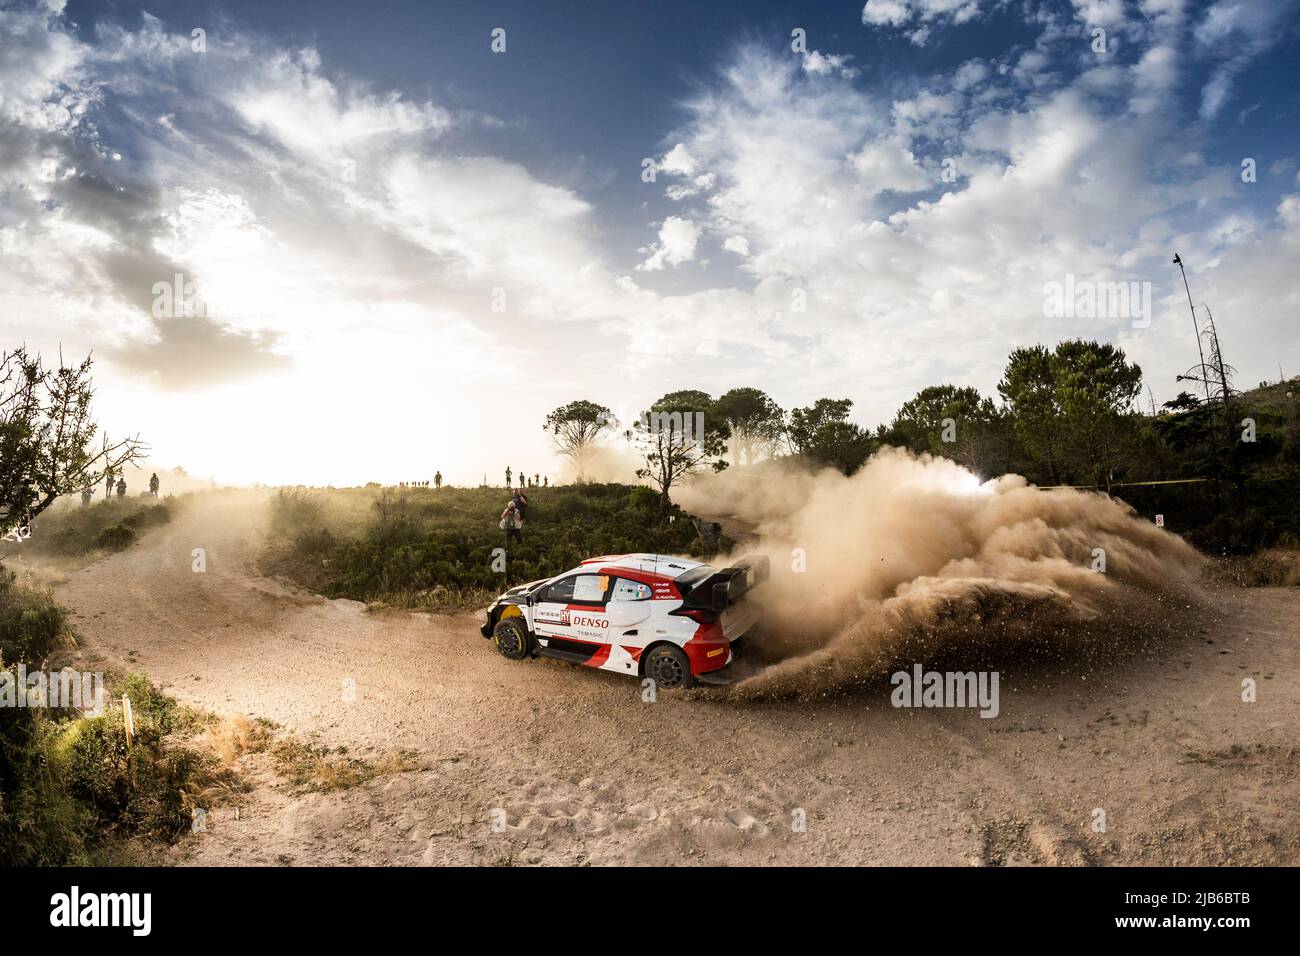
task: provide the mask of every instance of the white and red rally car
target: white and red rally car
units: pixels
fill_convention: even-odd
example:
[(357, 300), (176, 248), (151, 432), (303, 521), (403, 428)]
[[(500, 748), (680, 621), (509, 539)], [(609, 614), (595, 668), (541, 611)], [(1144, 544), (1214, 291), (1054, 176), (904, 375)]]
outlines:
[(691, 686), (697, 679), (710, 683), (728, 682), (719, 672), (734, 660), (732, 644), (751, 628), (758, 617), (744, 595), (768, 577), (767, 558), (748, 559), (723, 570), (686, 558), (645, 553), (590, 558), (574, 570), (507, 590), (487, 610), (482, 635), (493, 638), (500, 653), (511, 660), (549, 657), (654, 680), (664, 688)]

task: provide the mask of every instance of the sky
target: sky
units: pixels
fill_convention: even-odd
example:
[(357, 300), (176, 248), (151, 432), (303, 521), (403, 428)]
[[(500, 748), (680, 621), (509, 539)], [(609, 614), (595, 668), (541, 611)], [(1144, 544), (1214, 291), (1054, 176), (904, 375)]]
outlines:
[[(1182, 254), (1195, 302), (1210, 305), (1239, 388), (1300, 374), (1300, 90), (1297, 0), (1019, 0), (871, 0), (853, 3), (130, 3), (0, 1), (0, 346), (96, 357), (97, 416), (112, 435), (141, 434), (156, 464), (227, 482), (350, 484), (443, 478), (460, 485), (503, 480), (504, 468), (561, 476), (542, 423), (549, 410), (580, 397), (611, 407), (625, 422), (667, 391), (759, 386), (787, 410), (824, 396), (853, 399), (855, 421), (872, 428), (925, 385), (971, 385), (992, 396), (1012, 348), (1081, 337), (1117, 343), (1141, 368), (1156, 404), (1185, 388), (1174, 377), (1199, 361), (1175, 252)], [(1151, 297), (1094, 309), (1049, 307), (1050, 291), (1124, 282)]]

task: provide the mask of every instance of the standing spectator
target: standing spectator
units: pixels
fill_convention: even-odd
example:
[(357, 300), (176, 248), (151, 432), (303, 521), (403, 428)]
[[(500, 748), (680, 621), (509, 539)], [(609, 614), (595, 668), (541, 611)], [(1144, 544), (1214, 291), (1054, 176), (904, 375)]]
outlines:
[(514, 499), (511, 499), (502, 513), (499, 527), (505, 530), (507, 548), (512, 540), (522, 541), (523, 516), (518, 511)]
[(508, 488), (512, 486), (512, 470), (508, 465), (505, 471), (506, 485)]
[(149, 487), (150, 493), (153, 497), (158, 498), (160, 483), (157, 473), (153, 473), (149, 482)]
[(440, 470), (435, 472), (434, 481), (434, 485), (436, 489), (441, 487), (442, 480), (442, 476)]
[(82, 505), (85, 506), (89, 504), (93, 498), (94, 490), (94, 486), (87, 486), (82, 490), (81, 495)]
[(119, 477), (116, 487), (116, 493), (118, 498), (125, 498), (127, 488), (124, 477)]

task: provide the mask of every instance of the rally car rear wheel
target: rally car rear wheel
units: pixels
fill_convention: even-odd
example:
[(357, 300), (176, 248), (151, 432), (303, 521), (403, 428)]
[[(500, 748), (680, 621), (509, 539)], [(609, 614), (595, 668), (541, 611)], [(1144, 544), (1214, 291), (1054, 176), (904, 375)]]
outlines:
[(516, 616), (499, 621), (493, 631), (495, 644), (499, 652), (505, 657), (512, 660), (521, 660), (528, 656), (529, 650), (529, 638), (521, 617)]
[(693, 685), (694, 680), (686, 654), (675, 645), (661, 644), (650, 651), (645, 660), (644, 675), (653, 679), (658, 686), (666, 688), (689, 687)]

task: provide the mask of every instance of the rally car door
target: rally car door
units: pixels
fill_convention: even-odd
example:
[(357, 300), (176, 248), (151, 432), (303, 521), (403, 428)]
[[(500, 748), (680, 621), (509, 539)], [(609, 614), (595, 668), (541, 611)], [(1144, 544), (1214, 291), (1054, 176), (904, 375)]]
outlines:
[(605, 619), (605, 595), (609, 582), (609, 576), (590, 573), (579, 573), (564, 576), (549, 585), (538, 595), (533, 614), (534, 633), (540, 638), (598, 644), (607, 642), (608, 623)]
[(607, 601), (611, 579), (609, 575), (599, 574), (581, 574), (576, 576), (573, 593), (568, 607), (569, 617), (567, 639), (590, 644), (608, 644), (610, 639), (610, 624), (607, 613)]
[[(615, 577), (606, 607), (606, 613), (610, 625), (611, 641), (628, 643), (627, 639), (641, 637), (640, 628), (650, 615), (653, 592), (648, 584), (620, 577)], [(632, 644), (643, 644), (643, 641), (631, 640)]]
[(607, 657), (598, 665), (605, 669), (635, 674), (642, 651), (652, 638), (651, 618), (653, 591), (648, 584), (615, 576), (604, 613), (608, 624), (609, 641)]
[(535, 600), (532, 617), (533, 631), (538, 638), (562, 637), (569, 621), (568, 605), (572, 597), (576, 575), (571, 574), (558, 579), (541, 589)]

